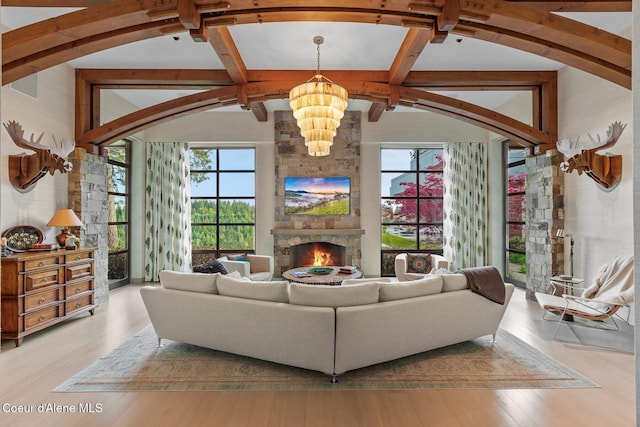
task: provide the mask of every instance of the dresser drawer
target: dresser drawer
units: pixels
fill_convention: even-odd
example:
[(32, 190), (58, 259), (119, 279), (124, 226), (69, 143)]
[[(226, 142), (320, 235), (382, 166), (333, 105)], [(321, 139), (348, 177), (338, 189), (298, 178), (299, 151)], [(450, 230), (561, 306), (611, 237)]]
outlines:
[(77, 252), (75, 253), (67, 253), (65, 257), (65, 263), (68, 263), (66, 264), (77, 262), (83, 260), (91, 260), (92, 258), (92, 252)]
[(30, 329), (57, 318), (59, 314), (59, 306), (53, 306), (48, 308), (47, 308), (25, 315), (25, 330)]
[(25, 279), (25, 285), (26, 291), (30, 291), (40, 289), (48, 286), (57, 285), (59, 282), (59, 271), (58, 268), (39, 272), (30, 273), (26, 274)]
[(92, 275), (92, 268), (93, 268), (91, 263), (80, 263), (82, 264), (71, 265), (66, 267), (66, 280), (69, 281), (77, 279), (86, 276)]
[(71, 298), (76, 295), (93, 290), (93, 279), (85, 281), (77, 282), (73, 284), (66, 285), (66, 299)]
[(59, 300), (60, 289), (55, 289), (47, 290), (36, 294), (25, 296), (25, 311), (28, 312), (32, 310), (37, 308), (42, 307), (48, 304)]
[(24, 270), (27, 271), (41, 268), (49, 266), (54, 266), (59, 264), (59, 259), (56, 255), (51, 257), (42, 258), (31, 260), (26, 260), (24, 264)]
[(65, 305), (66, 307), (66, 315), (72, 314), (73, 312), (81, 309), (87, 306), (92, 305), (92, 299), (93, 295), (88, 295), (70, 300), (68, 300)]

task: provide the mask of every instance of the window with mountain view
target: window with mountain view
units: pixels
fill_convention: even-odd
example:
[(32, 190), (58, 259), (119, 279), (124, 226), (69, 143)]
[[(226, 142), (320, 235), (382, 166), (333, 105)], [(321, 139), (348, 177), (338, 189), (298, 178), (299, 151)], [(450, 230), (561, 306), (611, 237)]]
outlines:
[(107, 236), (108, 242), (108, 272), (109, 288), (114, 289), (129, 282), (129, 173), (130, 169), (129, 148), (130, 142), (122, 140), (111, 145), (106, 149), (107, 157), (107, 188), (108, 196), (107, 200), (108, 232)]
[(418, 149), (381, 149), (381, 275), (393, 277), (395, 255), (404, 252), (421, 252), (442, 254), (443, 244), (443, 148), (422, 148)]
[(218, 257), (228, 253), (253, 253), (255, 249), (255, 148), (191, 148), (190, 154), (191, 213), (192, 241), (192, 265), (202, 264), (214, 257)]

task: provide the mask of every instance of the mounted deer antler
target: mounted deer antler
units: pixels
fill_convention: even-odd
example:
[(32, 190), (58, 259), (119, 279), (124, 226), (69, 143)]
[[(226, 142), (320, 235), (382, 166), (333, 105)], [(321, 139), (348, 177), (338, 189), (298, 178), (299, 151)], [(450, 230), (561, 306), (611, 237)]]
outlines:
[(28, 142), (24, 137), (24, 132), (21, 125), (15, 121), (10, 121), (3, 124), (9, 135), (17, 146), (26, 149), (34, 151), (36, 153), (28, 155), (25, 153), (18, 155), (9, 155), (9, 175), (10, 181), (17, 190), (21, 192), (26, 192), (32, 189), (36, 182), (48, 172), (52, 175), (57, 170), (63, 173), (69, 172), (72, 168), (72, 164), (65, 159), (75, 148), (75, 141), (63, 140), (59, 143), (53, 138), (55, 146), (47, 146), (40, 143), (44, 134), (44, 132), (35, 142), (33, 133)]
[(557, 142), (558, 151), (565, 155), (568, 159), (560, 164), (560, 169), (566, 173), (570, 173), (576, 169), (579, 175), (585, 172), (586, 175), (593, 179), (600, 188), (607, 192), (612, 190), (620, 183), (622, 172), (622, 156), (609, 153), (599, 154), (596, 152), (614, 146), (626, 126), (619, 121), (610, 124), (607, 133), (606, 138), (603, 142), (598, 134), (596, 141), (589, 133), (590, 142), (586, 143), (580, 144), (579, 137), (573, 142), (566, 138)]

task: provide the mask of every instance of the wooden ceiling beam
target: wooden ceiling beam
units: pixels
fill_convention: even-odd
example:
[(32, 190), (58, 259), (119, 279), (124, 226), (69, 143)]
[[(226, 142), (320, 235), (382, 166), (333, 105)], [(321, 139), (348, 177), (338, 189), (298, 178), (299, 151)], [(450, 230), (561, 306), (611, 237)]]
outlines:
[[(248, 73), (246, 67), (229, 30), (227, 27), (213, 27), (208, 29), (209, 42), (217, 54), (234, 83), (238, 85), (243, 85), (248, 83)], [(266, 121), (266, 106), (262, 105), (253, 106), (248, 102), (240, 102), (241, 108), (252, 111), (258, 121)]]
[[(452, 31), (482, 40), (514, 47), (576, 67), (626, 87), (630, 87), (631, 45), (629, 40), (542, 10), (517, 3), (491, 0), (460, 0), (460, 20)], [(156, 24), (158, 31), (155, 36), (184, 30), (178, 19), (177, 0), (158, 1), (154, 0), (113, 0), (98, 5), (6, 32), (2, 36), (3, 84), (10, 83), (6, 72), (22, 77), (63, 62), (108, 48), (154, 36), (139, 34), (141, 26)], [(359, 22), (394, 25), (404, 25), (412, 21), (411, 28), (433, 28), (436, 16), (409, 11), (409, 1), (390, 2), (383, 7), (372, 7), (368, 0), (349, 0), (337, 6), (318, 1), (300, 3), (296, 1), (267, 2), (274, 7), (257, 8), (253, 2), (235, 2), (240, 6), (229, 7), (221, 11), (201, 14), (210, 29), (224, 21), (243, 23), (298, 21), (316, 21)], [(206, 2), (195, 0), (196, 7), (204, 7)], [(164, 14), (162, 20), (153, 22), (152, 17)]]
[(415, 89), (400, 87), (401, 105), (409, 106), (441, 114), (461, 120), (500, 134), (526, 147), (556, 143), (550, 139), (550, 135), (536, 128), (529, 126), (522, 122), (485, 108), (456, 99)]
[(431, 31), (428, 29), (422, 29), (410, 28), (407, 33), (396, 55), (390, 68), (388, 82), (393, 85), (400, 85), (405, 79), (418, 58), (431, 38)]
[[(287, 98), (288, 89), (295, 82), (258, 82), (215, 89), (175, 99), (133, 112), (76, 136), (76, 143), (80, 146), (96, 146), (104, 147), (118, 140), (151, 126), (189, 114), (200, 111), (238, 103), (239, 97), (246, 98), (248, 102)], [(459, 119), (498, 133), (528, 147), (551, 143), (551, 137), (542, 131), (491, 110), (448, 97), (431, 93), (418, 89), (407, 88), (372, 82), (345, 82), (344, 85), (354, 99), (365, 99), (377, 101), (397, 96), (400, 104), (431, 111)]]
[[(632, 0), (570, 0), (566, 1), (552, 0), (504, 0), (510, 3), (515, 3), (544, 10), (558, 12), (628, 12), (632, 11)], [(86, 8), (106, 4), (112, 0), (2, 0), (2, 7), (71, 7)], [(196, 0), (196, 3), (213, 3), (210, 1), (204, 2)], [(434, 16), (437, 9), (434, 7)], [(408, 2), (416, 4), (418, 2)]]
[(195, 29), (199, 29), (201, 24), (200, 15), (197, 10), (195, 3), (191, 0), (178, 0), (178, 16), (181, 23), (185, 29), (190, 30)]
[(160, 85), (168, 87), (175, 85), (187, 87), (188, 86), (215, 86), (232, 85), (234, 83), (226, 70), (186, 69), (77, 69), (76, 72), (82, 79), (91, 83), (117, 85)]
[(515, 3), (552, 12), (632, 12), (632, 0), (572, 0), (568, 1), (548, 0), (504, 0), (510, 3)]
[(72, 41), (48, 50), (19, 58), (12, 62), (3, 62), (2, 71), (2, 84), (4, 85), (54, 66), (103, 50), (142, 40), (154, 38), (182, 28), (177, 19), (164, 22), (155, 22), (143, 24), (123, 30), (116, 31), (89, 38), (85, 38), (79, 41)]

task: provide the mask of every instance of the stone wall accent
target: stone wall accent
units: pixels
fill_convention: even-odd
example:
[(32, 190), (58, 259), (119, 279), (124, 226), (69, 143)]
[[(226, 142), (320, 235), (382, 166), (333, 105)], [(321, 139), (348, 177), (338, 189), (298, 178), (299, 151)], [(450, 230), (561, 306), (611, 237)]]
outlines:
[[(324, 157), (315, 157), (307, 155), (307, 148), (291, 111), (276, 111), (274, 115), (275, 141), (275, 193), (275, 229), (271, 231), (274, 236), (275, 275), (280, 276), (281, 272), (289, 269), (289, 247), (297, 244), (318, 241), (322, 241), (345, 246), (347, 263), (360, 267), (361, 261), (361, 236), (363, 232), (360, 228), (360, 164), (361, 112), (347, 111), (342, 120), (329, 155)], [(320, 216), (300, 215), (284, 215), (284, 178), (289, 177), (345, 177), (351, 177), (350, 215), (324, 215)]]
[(107, 235), (108, 229), (107, 206), (107, 161), (106, 157), (87, 153), (84, 149), (78, 148), (67, 158), (73, 163), (73, 169), (68, 175), (68, 207), (74, 210), (86, 227), (82, 229), (73, 229), (72, 231), (80, 240), (80, 247), (97, 247), (95, 258), (95, 275), (96, 303), (100, 304), (108, 302), (109, 296), (108, 273), (108, 246)]
[(526, 237), (526, 250), (527, 274), (526, 293), (528, 298), (533, 299), (535, 290), (539, 289), (544, 290), (549, 288), (549, 280), (552, 276), (563, 273), (564, 261), (564, 241), (555, 237), (557, 229), (564, 228), (564, 172), (560, 171), (559, 166), (565, 157), (556, 150), (548, 150), (543, 154), (527, 157), (525, 163), (527, 180), (526, 185), (526, 222), (527, 226)]

